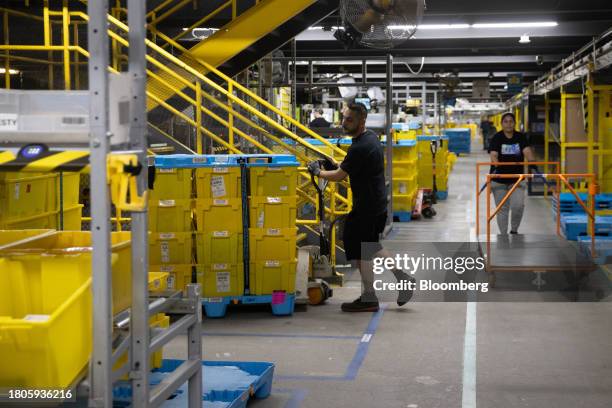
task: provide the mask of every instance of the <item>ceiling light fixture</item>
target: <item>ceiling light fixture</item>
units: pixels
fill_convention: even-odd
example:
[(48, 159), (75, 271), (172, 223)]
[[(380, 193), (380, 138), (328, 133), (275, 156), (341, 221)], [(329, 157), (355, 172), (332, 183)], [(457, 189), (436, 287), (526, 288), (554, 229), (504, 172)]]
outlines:
[(418, 25), (417, 28), (421, 30), (434, 30), (455, 29), (463, 29), (470, 28), (470, 24), (421, 24), (423, 25)]
[[(554, 27), (558, 26), (558, 22), (549, 21), (547, 22), (513, 22), (495, 23), (457, 24), (422, 24), (417, 26), (417, 29), (422, 30), (442, 30), (463, 29), (474, 28), (478, 29), (499, 28), (539, 28)], [(405, 25), (397, 25), (393, 26), (389, 26), (389, 28), (394, 30), (405, 29), (411, 29), (415, 26)], [(308, 30), (323, 30), (324, 26), (313, 26), (308, 28)], [(344, 27), (337, 27), (335, 25), (332, 29), (341, 29)]]
[(537, 28), (554, 27), (558, 26), (558, 23), (550, 21), (551, 22), (532, 22), (496, 23), (477, 23), (470, 26), (473, 28)]
[[(9, 75), (16, 75), (20, 73), (20, 71), (15, 69), (9, 69)], [(4, 74), (6, 73), (6, 69), (4, 68), (0, 68), (0, 74)]]

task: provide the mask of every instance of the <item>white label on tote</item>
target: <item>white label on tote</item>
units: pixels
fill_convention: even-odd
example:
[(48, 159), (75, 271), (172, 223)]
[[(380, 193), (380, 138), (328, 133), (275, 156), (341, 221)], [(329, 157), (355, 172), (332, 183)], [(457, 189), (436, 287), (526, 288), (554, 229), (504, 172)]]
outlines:
[(227, 167), (214, 167), (213, 169), (213, 173), (228, 173), (228, 171), (229, 171)]
[(288, 190), (288, 186), (280, 186), (280, 191), (286, 191)]
[(229, 231), (214, 231), (213, 233), (213, 237), (228, 237), (229, 235)]
[(175, 234), (173, 233), (160, 233), (159, 236), (160, 239), (169, 240), (169, 239), (173, 239), (175, 238)]
[(17, 200), (19, 199), (20, 193), (20, 183), (16, 183), (14, 186), (14, 199)]
[(175, 269), (173, 265), (161, 265), (160, 267), (160, 271), (163, 272), (174, 272)]
[(167, 169), (161, 168), (157, 171), (159, 171), (159, 173), (176, 173), (176, 169), (171, 168)]
[(261, 211), (257, 221), (257, 227), (259, 228), (263, 228), (265, 219), (264, 211)]
[(165, 263), (169, 263), (170, 261), (169, 246), (167, 242), (162, 242), (160, 243), (161, 255), (161, 261)]
[(228, 268), (228, 264), (223, 263), (221, 264), (213, 264), (213, 270), (227, 270)]
[(216, 198), (217, 197), (222, 197), (227, 195), (223, 176), (212, 176), (211, 179), (211, 186), (212, 196)]
[(228, 272), (217, 272), (216, 275), (216, 282), (217, 292), (223, 293), (224, 292), (229, 292), (230, 290), (230, 273)]
[(217, 163), (228, 163), (229, 161), (229, 156), (225, 155), (217, 155), (216, 157), (215, 155), (214, 162)]
[(213, 205), (218, 206), (223, 206), (228, 205), (229, 201), (230, 200), (224, 199), (216, 199), (214, 200), (213, 201)]
[(160, 200), (159, 202), (159, 206), (162, 207), (171, 207), (176, 205), (176, 204), (175, 200)]
[(175, 287), (175, 274), (173, 273), (169, 275), (167, 279), (167, 285), (168, 289), (174, 289)]
[(274, 260), (267, 260), (269, 261), (265, 261), (265, 266), (268, 267), (279, 267), (280, 265), (280, 261)]
[(406, 184), (404, 183), (399, 183), (399, 193), (402, 194), (406, 194), (407, 188), (406, 189)]
[(267, 202), (271, 204), (275, 204), (283, 202), (281, 197), (267, 197)]
[(267, 235), (276, 236), (282, 235), (281, 234), (281, 230), (279, 229), (274, 229), (272, 228), (267, 230)]

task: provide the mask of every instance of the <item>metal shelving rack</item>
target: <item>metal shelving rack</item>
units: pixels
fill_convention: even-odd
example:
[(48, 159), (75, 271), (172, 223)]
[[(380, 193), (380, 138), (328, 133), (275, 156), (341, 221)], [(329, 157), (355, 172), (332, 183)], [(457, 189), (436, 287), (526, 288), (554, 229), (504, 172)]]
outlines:
[[(109, 159), (118, 159), (118, 155), (136, 157), (141, 169), (136, 177), (138, 189), (144, 195), (148, 187), (146, 135), (147, 131), (146, 104), (146, 2), (139, 0), (128, 0), (129, 50), (129, 67), (127, 72), (120, 73), (122, 82), (130, 84), (128, 108), (121, 102), (110, 105), (112, 90), (109, 74), (108, 0), (89, 0), (86, 5), (89, 17), (88, 32), (89, 65), (89, 162), (90, 168), (92, 259), (92, 311), (93, 345), (88, 370), (75, 380), (76, 394), (81, 399), (88, 398), (88, 406), (94, 408), (113, 408), (113, 383), (127, 376), (131, 386), (132, 408), (158, 407), (183, 384), (188, 383), (188, 407), (202, 407), (201, 310), (200, 285), (188, 284), (185, 295), (182, 291), (167, 291), (148, 298), (148, 215), (145, 196), (143, 208), (131, 211), (131, 252), (132, 292), (131, 308), (113, 317), (112, 308), (111, 239), (111, 199), (109, 189)], [(187, 359), (154, 388), (150, 386), (150, 356), (178, 335), (187, 332)], [(129, 132), (126, 143), (111, 146), (112, 128), (110, 110), (129, 109)], [(166, 329), (150, 329), (149, 317), (158, 313), (178, 314), (178, 319)], [(76, 146), (74, 142), (50, 147), (55, 149), (86, 150), (83, 144)], [(127, 363), (116, 368), (117, 363), (127, 353)], [(77, 94), (66, 90), (66, 95), (76, 100)], [(47, 171), (56, 171), (57, 167), (50, 166)], [(83, 104), (82, 91), (78, 103)], [(9, 142), (15, 141), (13, 133)]]
[[(188, 296), (184, 298), (177, 294), (150, 302), (147, 282), (148, 260), (148, 235), (147, 210), (132, 213), (132, 305), (129, 316), (114, 324), (111, 308), (110, 206), (109, 193), (107, 186), (107, 158), (110, 152), (109, 101), (109, 72), (108, 0), (90, 0), (87, 5), (90, 20), (88, 25), (90, 116), (90, 144), (93, 262), (93, 348), (88, 379), (90, 407), (111, 408), (113, 404), (113, 383), (126, 373), (131, 383), (133, 407), (155, 407), (160, 405), (179, 387), (188, 381), (189, 407), (201, 406), (202, 390), (201, 345), (201, 312), (199, 286), (190, 284), (187, 289)], [(146, 29), (146, 3), (140, 0), (128, 0), (129, 50), (129, 71), (120, 75), (128, 75), (131, 86), (129, 153), (137, 155), (139, 163), (144, 164), (137, 179), (139, 192), (147, 189), (146, 142), (146, 51), (145, 47)], [(149, 355), (187, 329), (188, 359), (156, 387), (149, 388)], [(166, 311), (184, 315), (168, 328), (152, 336), (149, 327), (149, 315)], [(117, 348), (113, 351), (113, 325), (118, 329), (129, 327), (129, 333), (125, 333)], [(125, 351), (129, 352), (129, 367), (113, 372), (113, 365)]]

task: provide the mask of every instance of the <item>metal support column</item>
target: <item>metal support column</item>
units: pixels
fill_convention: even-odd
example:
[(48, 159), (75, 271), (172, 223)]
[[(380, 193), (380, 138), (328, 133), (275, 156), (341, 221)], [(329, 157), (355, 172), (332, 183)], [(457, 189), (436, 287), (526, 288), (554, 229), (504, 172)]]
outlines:
[(112, 337), (111, 282), (110, 209), (109, 191), (107, 184), (107, 156), (109, 149), (109, 122), (108, 71), (109, 53), (107, 27), (108, 0), (99, 0), (87, 2), (87, 9), (90, 20), (88, 26), (88, 47), (90, 55), (89, 64), (90, 122), (91, 131), (90, 136), (91, 192), (91, 207), (92, 221), (91, 225), (93, 253), (92, 258), (93, 326), (93, 353), (90, 362), (90, 395), (89, 406), (97, 408), (112, 408), (112, 373)]
[(439, 116), (438, 95), (438, 91), (434, 91), (434, 123), (436, 124), (437, 128), (435, 129), (435, 133), (440, 134), (441, 132), (439, 120)]
[(202, 406), (202, 397), (203, 393), (202, 384), (202, 371), (200, 362), (202, 359), (202, 336), (201, 331), (202, 309), (200, 297), (200, 285), (187, 285), (187, 294), (194, 307), (194, 313), (196, 317), (195, 322), (188, 330), (187, 335), (187, 339), (188, 343), (187, 348), (188, 360), (197, 362), (199, 369), (188, 379), (188, 403), (189, 408), (194, 408)]
[(422, 108), (422, 135), (425, 135), (426, 120), (427, 114), (426, 109), (427, 111), (427, 93), (426, 84), (424, 81), (422, 84), (421, 110)]
[(386, 171), (389, 183), (388, 202), (388, 207), (387, 211), (388, 215), (387, 221), (387, 225), (392, 225), (393, 221), (393, 173), (392, 169), (393, 167), (392, 156), (393, 152), (392, 127), (393, 93), (393, 84), (392, 80), (393, 76), (393, 56), (389, 53), (387, 56), (386, 95), (386, 124), (385, 131), (387, 143), (386, 153), (387, 161), (387, 167)]
[[(545, 95), (545, 120), (544, 127), (545, 125), (544, 134), (544, 161), (549, 163), (550, 159), (550, 97), (547, 92)], [(548, 197), (548, 185), (549, 184), (545, 183), (544, 188), (544, 195)], [(546, 164), (544, 170), (544, 174), (549, 174), (549, 166), (550, 165)]]
[[(143, 212), (131, 212), (132, 284), (132, 301), (130, 325), (131, 340), (130, 355), (130, 375), (132, 394), (132, 407), (149, 407), (149, 339), (148, 256), (148, 216), (146, 206)], [(146, 32), (146, 3), (139, 0), (128, 0), (129, 50), (129, 74), (132, 98), (130, 106), (131, 114), (130, 118), (129, 149), (136, 152), (138, 158), (138, 162), (142, 164), (142, 169), (137, 178), (139, 192), (146, 191), (148, 180), (147, 174), (146, 139), (146, 48), (145, 44)]]

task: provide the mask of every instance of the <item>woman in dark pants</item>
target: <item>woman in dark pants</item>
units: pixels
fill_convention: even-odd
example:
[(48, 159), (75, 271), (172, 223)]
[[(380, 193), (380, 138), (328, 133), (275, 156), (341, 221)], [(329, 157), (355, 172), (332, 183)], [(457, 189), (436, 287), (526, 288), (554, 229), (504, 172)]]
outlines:
[[(524, 134), (515, 130), (516, 121), (513, 113), (505, 113), (502, 117), (502, 130), (494, 135), (490, 143), (489, 150), (491, 162), (514, 162), (535, 161), (534, 155), (527, 138)], [(496, 217), (500, 234), (507, 234), (509, 217), (510, 219), (510, 234), (517, 234), (523, 216), (526, 187), (521, 183), (498, 213)], [(493, 178), (491, 185), (492, 192), (497, 206), (511, 189), (518, 179), (512, 178)], [(524, 165), (502, 165), (491, 167), (491, 174), (522, 174), (524, 170)], [(540, 173), (535, 165), (530, 165), (528, 169), (536, 173)]]

